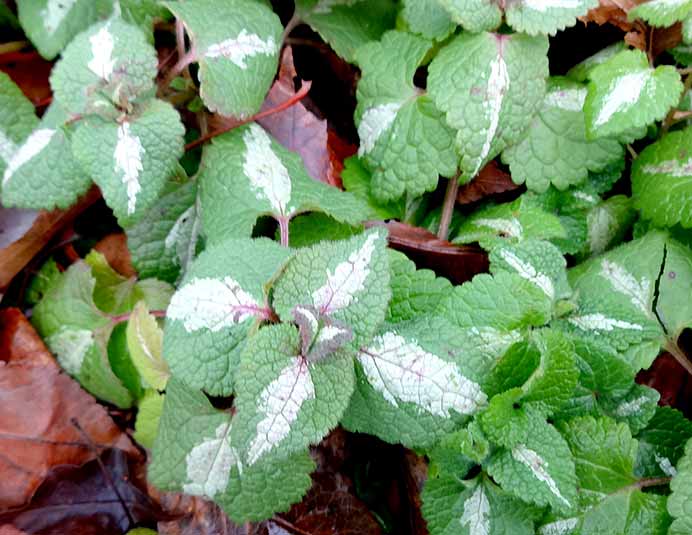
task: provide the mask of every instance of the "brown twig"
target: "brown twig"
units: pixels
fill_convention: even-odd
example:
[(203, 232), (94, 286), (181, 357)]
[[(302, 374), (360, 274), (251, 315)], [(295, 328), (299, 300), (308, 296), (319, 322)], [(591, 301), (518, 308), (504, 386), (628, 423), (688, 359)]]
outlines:
[(304, 98), (309, 92), (311, 85), (311, 81), (306, 81), (297, 93), (285, 101), (275, 107), (260, 112), (246, 119), (234, 123), (228, 126), (209, 133), (189, 143), (185, 147), (185, 151), (191, 150), (215, 137), (223, 134), (243, 125), (253, 122), (268, 116), (285, 110), (292, 106)]
[(291, 532), (297, 535), (312, 535), (311, 533), (303, 530), (299, 528), (290, 522), (278, 516), (274, 516), (271, 520), (273, 522), (286, 530)]
[(289, 218), (284, 216), (282, 217), (278, 217), (277, 220), (279, 224), (280, 234), (280, 244), (285, 247), (289, 247)]
[(460, 172), (458, 171), (453, 177), (449, 179), (446, 190), (440, 222), (437, 235), (439, 239), (443, 240), (447, 239), (457, 197), (459, 186), (459, 180)]
[[(128, 321), (129, 321), (132, 313), (125, 313), (123, 314), (110, 316), (111, 322), (115, 325)], [(148, 313), (157, 318), (166, 318), (166, 310), (153, 310)]]

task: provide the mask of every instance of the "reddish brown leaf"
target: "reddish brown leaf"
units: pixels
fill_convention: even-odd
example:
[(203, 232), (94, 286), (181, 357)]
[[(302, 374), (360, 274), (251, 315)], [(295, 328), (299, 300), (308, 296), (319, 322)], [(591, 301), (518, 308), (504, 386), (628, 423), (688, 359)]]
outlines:
[(246, 532), (239, 532), (237, 527), (217, 505), (210, 501), (205, 500), (199, 497), (170, 492), (162, 493), (153, 487), (149, 485), (149, 493), (159, 504), (162, 509), (170, 518), (159, 522), (157, 528), (159, 535), (242, 535)]
[[(343, 159), (353, 154), (356, 148), (341, 141), (334, 133), (329, 131), (326, 120), (320, 119), (306, 108), (305, 103), (299, 102), (284, 111), (269, 115), (258, 122), (273, 135), (282, 145), (300, 154), (311, 177), (317, 180), (333, 185), (340, 186), (341, 182), (340, 176)], [(296, 93), (294, 81), (297, 75), (294, 65), (291, 46), (286, 46), (283, 52), (279, 76), (269, 92), (262, 107), (262, 111), (276, 107)]]
[(417, 455), (412, 450), (406, 450), (404, 455), (405, 483), (409, 507), (407, 509), (411, 531), (417, 535), (428, 535), (427, 525), (422, 515), (421, 505), (422, 506), (421, 494), (423, 487), (428, 475), (428, 466), (424, 457)]
[[(49, 212), (42, 211), (38, 212), (31, 225), (23, 235), (7, 244), (8, 240), (1, 240), (3, 247), (0, 251), (0, 289), (6, 288), (12, 280), (55, 235), (64, 227), (69, 224), (82, 212), (98, 200), (101, 196), (100, 190), (94, 186), (73, 206), (67, 210), (56, 210)], [(0, 236), (9, 232), (14, 232), (14, 227), (17, 223), (17, 217), (5, 218), (6, 210), (0, 208)]]
[(15, 527), (9, 524), (5, 524), (7, 525), (0, 525), (0, 535), (27, 535), (27, 533), (23, 531), (19, 530)]
[(650, 368), (642, 371), (638, 374), (636, 379), (637, 383), (648, 386), (657, 390), (661, 395), (659, 403), (661, 405), (677, 407), (679, 403), (679, 396), (683, 391), (687, 377), (687, 373), (671, 354), (665, 352), (658, 356)]
[(635, 7), (644, 0), (600, 0), (600, 5), (592, 9), (584, 16), (579, 18), (583, 23), (593, 22), (599, 25), (608, 24), (614, 25), (626, 32), (632, 30), (636, 23), (628, 21), (627, 14), (631, 9)]
[(501, 169), (495, 161), (490, 161), (473, 180), (467, 184), (460, 186), (457, 196), (457, 202), (460, 204), (469, 204), (480, 200), (488, 196), (518, 189), (520, 186), (513, 182), (510, 175)]
[(137, 273), (132, 264), (130, 252), (127, 246), (127, 239), (125, 233), (114, 233), (106, 236), (99, 241), (93, 248), (104, 255), (109, 265), (120, 274), (128, 278), (137, 276)]
[(3, 343), (0, 364), (0, 508), (17, 507), (27, 503), (49, 470), (56, 465), (81, 465), (94, 457), (93, 449), (85, 440), (83, 435), (73, 424), (72, 419), (76, 420), (85, 433), (98, 448), (118, 447), (138, 456), (138, 452), (129, 439), (114, 423), (103, 408), (73, 380), (61, 372), (31, 326), (17, 316), (17, 311), (2, 312), (0, 327), (0, 339)]
[(405, 253), (420, 268), (425, 268), (433, 270), (440, 276), (446, 277), (455, 284), (460, 284), (469, 280), (478, 273), (487, 272), (489, 265), (487, 255), (480, 247), (455, 245), (447, 241), (438, 239), (435, 235), (425, 229), (394, 221), (385, 223), (377, 221), (366, 223), (367, 228), (378, 225), (384, 225), (389, 231), (388, 239), (390, 247)]
[(0, 56), (0, 69), (9, 75), (27, 97), (36, 106), (43, 105), (50, 101), (52, 93), (50, 86), (49, 79), (53, 64), (43, 59), (36, 53), (8, 53)]
[(154, 502), (136, 486), (131, 476), (126, 454), (120, 450), (109, 450), (101, 456), (102, 466), (95, 459), (81, 467), (63, 466), (54, 468), (36, 493), (30, 505), (22, 510), (0, 515), (0, 521), (11, 521), (16, 528), (30, 534), (54, 535), (71, 534), (119, 535), (137, 526), (154, 524), (161, 515)]

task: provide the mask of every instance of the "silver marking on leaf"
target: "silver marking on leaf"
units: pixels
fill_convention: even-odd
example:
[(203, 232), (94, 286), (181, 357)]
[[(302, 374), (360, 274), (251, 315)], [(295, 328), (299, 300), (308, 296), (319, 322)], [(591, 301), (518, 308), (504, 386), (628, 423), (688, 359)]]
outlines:
[(32, 132), (31, 134), (16, 151), (9, 161), (3, 175), (3, 186), (7, 183), (15, 172), (45, 149), (48, 145), (57, 131), (53, 129), (48, 129), (42, 128)]
[(263, 416), (257, 424), (255, 437), (250, 444), (248, 454), (248, 464), (252, 465), (274, 448), (289, 435), (292, 426), (298, 417), (303, 404), (308, 400), (315, 398), (314, 386), (307, 361), (301, 357), (294, 357), (289, 365), (282, 370), (277, 378), (264, 388), (259, 397), (258, 404), (258, 414)]
[(230, 478), (231, 469), (235, 466), (242, 475), (242, 466), (237, 452), (230, 444), (231, 422), (220, 424), (216, 429), (214, 438), (205, 438), (188, 452), (185, 459), (187, 480), (183, 485), (183, 492), (187, 494), (206, 497), (212, 499), (227, 489)]
[(612, 331), (615, 329), (638, 330), (643, 330), (642, 325), (607, 317), (601, 313), (595, 313), (586, 315), (570, 317), (568, 321), (579, 328), (585, 331)]
[(562, 519), (546, 524), (539, 529), (539, 535), (566, 535), (571, 534), (579, 522), (579, 518), (569, 518), (565, 519)]
[(0, 159), (7, 163), (9, 162), (18, 149), (18, 147), (4, 132), (0, 130)]
[(375, 243), (380, 235), (376, 233), (370, 233), (361, 247), (350, 254), (348, 260), (337, 265), (333, 272), (327, 271), (327, 283), (313, 292), (312, 296), (314, 306), (318, 308), (322, 314), (328, 314), (347, 307), (356, 300), (356, 294), (364, 290), (366, 281), (370, 273), (370, 264), (375, 248)]
[(358, 154), (362, 156), (372, 151), (379, 138), (391, 127), (402, 104), (403, 103), (388, 103), (369, 108), (365, 110), (358, 126), (358, 132), (360, 143)]
[(115, 63), (115, 59), (111, 58), (114, 48), (114, 38), (109, 29), (109, 24), (106, 24), (96, 33), (89, 38), (91, 45), (92, 58), (87, 64), (88, 68), (95, 74), (104, 80), (109, 81), (112, 75)]
[(643, 278), (639, 281), (629, 272), (619, 265), (604, 258), (601, 264), (601, 276), (605, 278), (613, 287), (617, 291), (629, 297), (632, 304), (644, 312), (647, 316), (651, 316), (651, 310), (648, 304), (651, 287), (651, 281)]
[(408, 340), (394, 332), (387, 332), (376, 337), (368, 348), (361, 350), (358, 355), (358, 359), (370, 384), (390, 403), (396, 407), (402, 402), (415, 404), (420, 410), (439, 417), (450, 418), (453, 410), (461, 414), (472, 414), (487, 401), (487, 397), (482, 391), (479, 385), (464, 376), (455, 363), (446, 361), (422, 348), (416, 340)]
[(518, 238), (522, 237), (523, 229), (521, 223), (515, 218), (508, 219), (498, 218), (479, 218), (472, 221), (473, 224), (477, 226), (487, 227), (497, 231), (509, 237)]
[(173, 295), (167, 313), (167, 319), (182, 321), (187, 332), (192, 332), (203, 329), (207, 329), (214, 333), (226, 328), (231, 327), (252, 318), (265, 318), (268, 312), (253, 296), (241, 288), (238, 282), (227, 276), (221, 280), (213, 278), (195, 278), (184, 285)]
[(677, 474), (677, 470), (672, 464), (669, 458), (661, 456), (655, 453), (655, 459), (663, 473), (670, 477), (675, 477)]
[(254, 123), (243, 133), (243, 138), (246, 148), (244, 158), (243, 170), (250, 182), (250, 186), (259, 201), (268, 201), (273, 211), (279, 216), (290, 216), (291, 209), (287, 207), (291, 199), (291, 180), (287, 169), (272, 149), (270, 136), (258, 125)]
[(583, 0), (523, 0), (522, 3), (524, 7), (544, 13), (551, 9), (575, 9), (583, 7)]
[(556, 89), (547, 94), (544, 101), (548, 106), (558, 108), (567, 111), (580, 112), (583, 108), (588, 90), (585, 88), (568, 88), (566, 89)]
[(46, 32), (51, 35), (56, 31), (77, 1), (78, 0), (47, 0), (46, 5), (40, 12), (40, 14), (43, 20), (43, 25)]
[(277, 45), (272, 35), (265, 40), (260, 38), (257, 34), (252, 34), (243, 29), (237, 36), (209, 46), (205, 54), (206, 58), (224, 58), (229, 60), (243, 70), (247, 68), (246, 60), (257, 55), (273, 55), (277, 53), (278, 49)]
[(655, 164), (645, 165), (642, 169), (644, 173), (657, 175), (658, 174), (668, 175), (677, 178), (688, 177), (692, 176), (692, 158), (689, 158), (683, 162), (676, 160), (668, 160)]
[(481, 484), (476, 487), (473, 493), (464, 503), (463, 514), (460, 521), (462, 527), (468, 527), (468, 535), (490, 535), (490, 504), (488, 499)]
[(143, 170), (143, 165), (142, 158), (146, 151), (142, 145), (139, 137), (131, 133), (130, 127), (130, 123), (126, 121), (119, 125), (117, 131), (117, 142), (114, 153), (114, 172), (120, 174), (120, 179), (125, 187), (128, 200), (127, 205), (127, 214), (130, 215), (134, 213), (136, 208), (137, 195), (141, 190), (140, 179), (140, 174)]
[(640, 396), (640, 397), (630, 400), (623, 402), (618, 406), (614, 412), (616, 416), (623, 418), (632, 416), (638, 414), (646, 404), (652, 401), (649, 397), (645, 396)]
[(72, 329), (64, 327), (59, 331), (45, 339), (46, 343), (51, 350), (55, 355), (61, 367), (69, 374), (73, 376), (79, 375), (84, 359), (94, 342), (92, 331), (83, 329)]
[(527, 467), (537, 479), (547, 485), (551, 493), (555, 495), (558, 499), (568, 507), (571, 507), (570, 503), (561, 493), (556, 483), (548, 471), (549, 467), (548, 463), (536, 452), (530, 449), (523, 444), (519, 444), (512, 449), (511, 454), (514, 459)]
[(512, 252), (506, 249), (502, 249), (499, 254), (511, 268), (515, 270), (521, 277), (529, 281), (540, 288), (551, 300), (554, 298), (555, 292), (553, 283), (550, 277), (543, 273), (537, 271), (535, 267), (529, 263), (522, 260)]
[(600, 126), (608, 122), (614, 114), (626, 111), (636, 105), (650, 77), (649, 69), (641, 71), (627, 74), (613, 79), (610, 83), (607, 94), (602, 102), (597, 116), (595, 122), (595, 126)]

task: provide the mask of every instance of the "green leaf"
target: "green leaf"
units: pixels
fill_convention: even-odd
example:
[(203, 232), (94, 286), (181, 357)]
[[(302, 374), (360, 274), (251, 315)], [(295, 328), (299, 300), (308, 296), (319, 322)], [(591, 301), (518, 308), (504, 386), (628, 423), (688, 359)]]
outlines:
[(355, 58), (355, 53), (358, 48), (368, 42), (378, 40), (384, 32), (394, 27), (396, 16), (396, 4), (391, 0), (296, 0), (296, 15), (303, 21), (312, 27), (334, 50), (337, 54), (349, 62), (353, 62)]
[(133, 265), (141, 278), (155, 277), (166, 282), (174, 283), (187, 271), (195, 257), (198, 240), (201, 228), (201, 219), (197, 205), (197, 183), (185, 177), (181, 183), (177, 177), (171, 178), (154, 204), (146, 211), (138, 222), (126, 229), (128, 247), (130, 251)]
[(539, 192), (545, 192), (551, 183), (560, 190), (582, 183), (587, 179), (589, 171), (602, 171), (609, 163), (623, 158), (624, 150), (620, 143), (614, 139), (607, 138), (590, 141), (586, 139), (583, 106), (587, 91), (586, 86), (563, 79), (554, 78), (549, 85), (548, 91), (525, 136), (516, 144), (505, 149), (502, 155), (502, 161), (510, 165), (512, 178), (515, 183), (526, 183), (529, 189)]
[(350, 352), (340, 351), (327, 358), (312, 362), (302, 355), (298, 330), (292, 325), (280, 324), (262, 328), (250, 340), (241, 356), (241, 362), (237, 374), (237, 391), (236, 395), (237, 421), (234, 428), (233, 439), (241, 453), (241, 458), (249, 467), (265, 465), (272, 459), (283, 459), (296, 452), (304, 450), (306, 446), (319, 442), (338, 422), (346, 408), (354, 388), (355, 375)]
[(65, 371), (77, 379), (84, 388), (97, 397), (122, 408), (128, 408), (132, 403), (131, 395), (112, 371), (108, 359), (106, 346), (112, 329), (111, 321), (97, 308), (93, 297), (96, 284), (96, 280), (87, 264), (81, 261), (72, 265), (48, 290), (41, 301), (33, 310), (32, 322)]
[(108, 205), (112, 208), (121, 225), (125, 227), (137, 221), (155, 203), (168, 178), (175, 172), (178, 158), (182, 155), (184, 129), (177, 111), (169, 103), (159, 100), (151, 100), (134, 114), (122, 118), (118, 123), (97, 117), (90, 117), (81, 122), (74, 134), (73, 145), (76, 158), (101, 189)]
[(268, 461), (254, 465), (243, 464), (236, 442), (232, 439), (237, 423), (229, 411), (220, 411), (213, 408), (203, 393), (188, 388), (175, 378), (168, 383), (158, 434), (154, 443), (151, 462), (148, 469), (148, 480), (159, 489), (180, 492), (212, 499), (236, 522), (265, 519), (275, 513), (287, 510), (292, 503), (299, 501), (311, 483), (309, 474), (315, 466), (306, 451), (302, 451), (281, 462)]
[(170, 374), (168, 366), (162, 355), (163, 333), (156, 320), (148, 311), (144, 302), (138, 302), (131, 314), (127, 326), (127, 345), (134, 365), (145, 382), (153, 388), (160, 391), (164, 390)]
[[(311, 246), (323, 241), (328, 240), (333, 241), (344, 240), (361, 233), (363, 230), (362, 226), (353, 226), (339, 222), (323, 213), (316, 212), (298, 216), (290, 221), (289, 228), (289, 234), (292, 248), (299, 248)], [(279, 238), (279, 232), (277, 228), (277, 241)]]
[(617, 399), (607, 397), (601, 401), (601, 405), (605, 414), (620, 422), (626, 423), (634, 434), (645, 427), (654, 415), (660, 398), (658, 391), (643, 385), (634, 384), (629, 391), (624, 397)]
[(506, 490), (524, 501), (541, 506), (549, 505), (558, 511), (569, 510), (576, 505), (576, 486), (575, 465), (567, 443), (556, 429), (540, 418), (533, 417), (529, 419), (525, 441), (516, 445), (509, 449), (500, 449), (489, 460), (486, 468), (490, 476)]
[(493, 158), (506, 147), (519, 141), (525, 129), (542, 102), (548, 70), (547, 54), (548, 42), (546, 37), (532, 37), (522, 34), (503, 35), (490, 33), (462, 34), (442, 49), (429, 66), (428, 91), (438, 108), (445, 112), (448, 124), (457, 129), (457, 149), (461, 155), (460, 167), (467, 181), (474, 177), (486, 162)]
[(669, 535), (683, 535), (690, 532), (692, 528), (692, 509), (689, 507), (692, 502), (692, 440), (688, 440), (685, 446), (685, 453), (678, 463), (676, 468), (678, 473), (672, 480), (670, 485), (672, 493), (669, 498), (667, 504), (667, 510), (674, 519), (669, 531)]
[(50, 257), (41, 267), (35, 275), (30, 281), (27, 287), (25, 298), (28, 304), (33, 305), (37, 304), (50, 289), (55, 284), (59, 283), (61, 276), (61, 272), (55, 260)]
[(502, 19), (502, 12), (497, 4), (494, 0), (438, 0), (438, 3), (449, 13), (452, 20), (456, 23), (462, 25), (467, 31), (476, 33), (493, 30), (500, 26)]
[(72, 153), (71, 138), (74, 128), (66, 126), (67, 116), (57, 104), (53, 103), (47, 110), (38, 126), (17, 149), (3, 175), (3, 204), (7, 206), (18, 206), (24, 208), (40, 209), (67, 208), (86, 192), (92, 183), (91, 177), (82, 170)]
[(155, 20), (165, 20), (169, 19), (169, 11), (164, 7), (159, 4), (158, 0), (114, 0), (114, 11), (119, 14), (126, 21), (138, 26), (149, 34), (153, 43), (153, 25)]
[(583, 82), (590, 79), (591, 73), (594, 68), (608, 60), (626, 48), (625, 40), (621, 40), (598, 51), (573, 67), (568, 71), (566, 76), (578, 82)]
[(233, 390), (236, 369), (248, 335), (255, 330), (260, 322), (270, 317), (265, 286), (291, 256), (289, 250), (268, 239), (246, 240), (229, 240), (209, 247), (195, 260), (173, 297), (167, 312), (164, 338), (163, 353), (174, 375), (191, 387), (202, 389), (213, 395), (229, 395)]
[(382, 220), (391, 219), (403, 219), (405, 211), (405, 203), (400, 200), (396, 203), (381, 203), (376, 200), (372, 194), (371, 189), (371, 174), (362, 162), (357, 156), (353, 156), (344, 160), (344, 168), (341, 176), (344, 189), (363, 201), (368, 204), (368, 219), (378, 219)]
[[(644, 238), (630, 242), (571, 270), (569, 276), (571, 284), (579, 296), (578, 310), (565, 320), (565, 325), (580, 336), (598, 337), (602, 341), (621, 351), (627, 350), (628, 346), (650, 340), (661, 340), (662, 330), (652, 310), (655, 287), (663, 260), (664, 236), (659, 233), (651, 233)], [(630, 362), (636, 369), (650, 366), (650, 362)]]
[(596, 8), (599, 4), (598, 0), (521, 0), (508, 4), (505, 15), (508, 24), (516, 30), (530, 35), (543, 34), (555, 35), (558, 30), (562, 30), (575, 24), (577, 17), (585, 16), (589, 9)]
[(443, 40), (454, 30), (455, 26), (449, 15), (438, 0), (404, 0), (402, 12), (403, 19), (413, 33), (419, 34), (426, 39)]
[(392, 292), (386, 319), (392, 323), (413, 319), (428, 314), (433, 314), (437, 309), (440, 303), (452, 289), (451, 283), (445, 278), (437, 277), (433, 271), (425, 269), (418, 270), (413, 262), (402, 253), (388, 249), (390, 270), (390, 284)]
[(283, 321), (293, 321), (294, 308), (315, 307), (318, 316), (326, 316), (353, 330), (352, 347), (356, 348), (369, 341), (377, 328), (384, 320), (391, 293), (389, 286), (389, 269), (386, 248), (386, 232), (380, 227), (341, 242), (323, 242), (315, 246), (298, 251), (289, 263), (274, 288), (273, 301), (276, 312)]
[(685, 228), (692, 227), (692, 145), (692, 127), (687, 129), (669, 133), (657, 142), (648, 146), (634, 162), (632, 172), (632, 191), (635, 205), (646, 219), (650, 219), (658, 226), (672, 226), (678, 222)]
[[(19, 151), (25, 141), (30, 135), (38, 123), (33, 106), (7, 74), (0, 72), (0, 173), (4, 173), (3, 184), (7, 181), (7, 167), (13, 159), (18, 163), (27, 157), (19, 158)], [(30, 159), (32, 151), (27, 149), (23, 150)], [(13, 167), (17, 167), (16, 163)]]
[(642, 19), (651, 25), (660, 27), (671, 26), (675, 23), (684, 19), (692, 12), (692, 0), (649, 0), (649, 1), (639, 5), (630, 10), (628, 14), (628, 20)]
[(158, 66), (156, 51), (140, 29), (119, 19), (111, 19), (105, 22), (93, 25), (76, 37), (67, 47), (52, 72), (50, 79), (56, 102), (70, 115), (90, 113), (97, 113), (114, 119), (119, 115), (118, 108), (128, 108), (137, 98), (150, 93), (153, 88)]
[(423, 502), (422, 510), (427, 522), (428, 529), (431, 535), (534, 535), (533, 522), (537, 515), (536, 510), (504, 491), (487, 478), (481, 476), (473, 480), (460, 481), (454, 478), (448, 477), (429, 479), (426, 483), (422, 494)]
[(152, 449), (157, 435), (160, 418), (163, 411), (163, 407), (165, 395), (160, 393), (150, 388), (139, 401), (137, 414), (135, 422), (135, 430), (133, 434), (134, 439), (145, 448)]
[(507, 244), (520, 242), (531, 238), (547, 240), (566, 237), (566, 232), (559, 218), (537, 206), (536, 203), (524, 202), (526, 198), (522, 197), (512, 202), (498, 205), (489, 205), (473, 212), (460, 226), (455, 237), (451, 242), (461, 244), (479, 242), (482, 247), (488, 250)]
[(115, 325), (112, 330), (108, 339), (106, 348), (108, 360), (111, 369), (115, 375), (127, 389), (135, 400), (141, 398), (144, 393), (143, 381), (137, 369), (134, 365), (127, 344), (127, 339), (126, 334), (127, 326), (127, 322), (122, 322)]
[(657, 407), (654, 415), (649, 421), (646, 427), (639, 432), (636, 437), (638, 441), (639, 447), (637, 455), (636, 470), (637, 475), (641, 477), (662, 477), (675, 475), (675, 468), (684, 451), (684, 445), (692, 436), (692, 422), (686, 418), (682, 413), (670, 407)]
[(66, 45), (80, 32), (95, 22), (108, 16), (111, 12), (113, 4), (110, 0), (18, 0), (17, 5), (20, 22), (27, 35), (43, 57), (50, 60), (57, 56)]
[(662, 269), (658, 287), (658, 299), (656, 303), (656, 314), (665, 329), (667, 337), (671, 342), (676, 342), (684, 329), (692, 327), (692, 313), (690, 309), (690, 301), (684, 297), (692, 290), (692, 251), (687, 247), (669, 238), (666, 243), (665, 262)]
[(196, 0), (192, 2), (163, 2), (183, 23), (190, 38), (195, 60), (199, 63), (200, 94), (206, 106), (210, 111), (243, 119), (251, 116), (259, 110), (276, 73), (281, 42), (282, 27), (279, 19), (268, 6), (261, 2), (234, 0), (220, 2), (216, 0)]
[(503, 271), (517, 274), (530, 282), (543, 291), (552, 302), (569, 297), (571, 293), (571, 289), (567, 280), (566, 262), (558, 248), (546, 241), (528, 239), (515, 245), (509, 244), (499, 246), (492, 250), (489, 256), (491, 264), (490, 268), (492, 273)]
[(636, 213), (633, 207), (632, 199), (623, 195), (615, 195), (591, 208), (586, 215), (588, 248), (591, 254), (599, 254), (605, 251), (622, 240), (632, 225), (636, 217)]
[(479, 359), (469, 359), (465, 351), (464, 340), (457, 333), (458, 329), (445, 320), (432, 316), (419, 316), (416, 320), (383, 327), (378, 335), (366, 346), (360, 349), (357, 356), (357, 386), (342, 424), (351, 430), (373, 434), (388, 442), (401, 443), (408, 447), (424, 447), (432, 444), (444, 434), (451, 431), (468, 416), (475, 413), (487, 403), (487, 397), (480, 388)]
[(405, 194), (416, 197), (436, 188), (439, 175), (450, 177), (455, 174), (458, 159), (453, 147), (454, 132), (446, 123), (443, 116), (430, 99), (414, 86), (413, 78), (417, 68), (427, 55), (432, 43), (423, 39), (403, 32), (392, 31), (385, 34), (379, 42), (370, 43), (358, 49), (355, 56), (362, 73), (357, 89), (358, 105), (355, 114), (360, 140), (359, 154), (373, 170), (371, 191), (379, 201), (395, 200)]
[(269, 215), (278, 220), (287, 221), (301, 213), (309, 211), (320, 211), (343, 223), (358, 224), (368, 216), (368, 210), (365, 203), (350, 194), (311, 179), (307, 173), (300, 156), (286, 149), (278, 143), (258, 125), (253, 123), (218, 137), (205, 150), (199, 175), (201, 208), (204, 232), (209, 241), (213, 242), (230, 237), (249, 237), (258, 217), (262, 215)]
[(633, 128), (644, 127), (657, 120), (663, 119), (670, 108), (678, 103), (683, 89), (680, 77), (675, 68), (668, 65), (650, 68), (646, 54), (639, 50), (625, 50), (593, 69), (584, 108), (587, 136), (595, 138), (619, 135)]

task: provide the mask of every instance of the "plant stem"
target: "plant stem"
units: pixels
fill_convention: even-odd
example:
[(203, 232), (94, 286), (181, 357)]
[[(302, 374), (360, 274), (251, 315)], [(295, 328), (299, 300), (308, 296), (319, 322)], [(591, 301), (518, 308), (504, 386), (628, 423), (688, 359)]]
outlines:
[(211, 139), (245, 124), (253, 122), (270, 115), (283, 111), (292, 106), (304, 98), (308, 94), (312, 82), (306, 81), (297, 93), (285, 101), (275, 107), (260, 112), (246, 119), (234, 123), (226, 127), (209, 133), (189, 143), (185, 146), (185, 150), (188, 151), (200, 145), (205, 143)]
[(289, 221), (288, 217), (278, 217), (277, 219), (279, 224), (280, 234), (280, 242), (282, 246), (289, 247)]
[(172, 80), (182, 73), (184, 69), (196, 60), (196, 51), (193, 49), (191, 49), (182, 56), (178, 60), (174, 66), (169, 70), (164, 79), (161, 86), (163, 88), (168, 87)]
[(626, 146), (629, 153), (633, 160), (637, 159), (638, 155), (634, 148), (633, 148), (631, 144), (627, 144), (627, 146)]
[(3, 54), (20, 51), (30, 43), (24, 39), (20, 41), (16, 41), (4, 43), (0, 44), (0, 55)]
[(688, 373), (688, 374), (692, 375), (692, 364), (685, 354), (679, 347), (676, 343), (671, 341), (664, 346), (664, 349), (670, 353), (675, 359)]
[(662, 124), (660, 132), (659, 138), (665, 135), (674, 121), (675, 115), (678, 110), (680, 103), (686, 96), (688, 92), (692, 87), (692, 74), (688, 74), (685, 79), (683, 92), (679, 102), (677, 106), (669, 111)]
[(300, 17), (295, 12), (287, 23), (281, 37), (281, 42), (284, 43), (286, 39), (292, 31), (296, 27), (302, 23)]
[(661, 486), (669, 484), (672, 478), (670, 477), (658, 477), (656, 478), (648, 478), (642, 479), (624, 488), (627, 489), (640, 489), (650, 487)]
[(439, 239), (443, 240), (447, 239), (457, 197), (459, 186), (459, 180), (460, 172), (458, 171), (453, 177), (449, 179), (446, 190), (440, 222), (437, 235)]
[[(123, 314), (110, 316), (111, 322), (115, 325), (128, 321), (130, 319), (131, 313), (125, 313)], [(159, 318), (166, 318), (166, 310), (154, 310), (148, 312), (153, 316)]]

